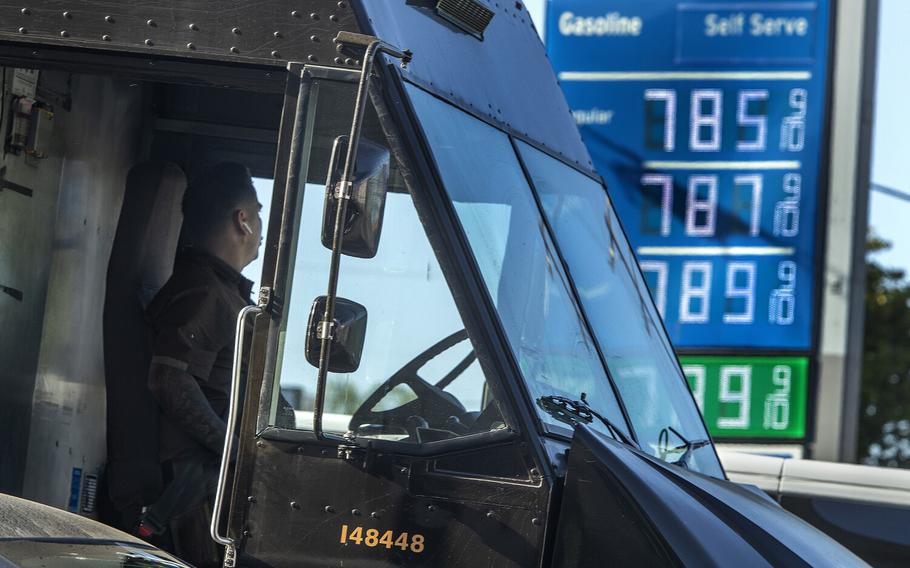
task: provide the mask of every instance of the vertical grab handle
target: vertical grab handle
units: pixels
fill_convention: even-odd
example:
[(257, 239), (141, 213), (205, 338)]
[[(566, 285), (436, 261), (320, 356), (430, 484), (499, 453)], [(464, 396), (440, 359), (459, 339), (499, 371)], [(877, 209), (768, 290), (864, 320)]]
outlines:
[(222, 508), (228, 469), (231, 454), (233, 449), (235, 424), (237, 415), (239, 388), (241, 379), (245, 331), (248, 315), (261, 313), (264, 309), (259, 306), (248, 306), (240, 310), (237, 318), (235, 334), (234, 356), (232, 370), (232, 379), (226, 432), (217, 485), (213, 514), (210, 526), (210, 535), (214, 541), (229, 548), (233, 548), (235, 543), (232, 538), (219, 535), (219, 522), (222, 512)]

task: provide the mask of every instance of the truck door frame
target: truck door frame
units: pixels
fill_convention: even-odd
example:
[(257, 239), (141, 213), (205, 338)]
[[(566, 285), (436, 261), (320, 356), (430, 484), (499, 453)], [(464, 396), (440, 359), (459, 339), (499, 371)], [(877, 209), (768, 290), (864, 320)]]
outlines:
[[(445, 251), (438, 260), (461, 296), (480, 300), (462, 302), (459, 310), (479, 352), (496, 370), (499, 396), (513, 432), (498, 445), (496, 436), (478, 435), (451, 443), (443, 456), (434, 456), (420, 448), (391, 450), (386, 443), (380, 455), (395, 454), (434, 469), (435, 459), (464, 449), (481, 451), (504, 444), (514, 447), (526, 464), (527, 483), (539, 488), (535, 512), (527, 518), (540, 536), (534, 554), (536, 564), (544, 566), (555, 530), (554, 481), (550, 465), (539, 438), (543, 430), (536, 413), (528, 406), (517, 365), (510, 353), (478, 269), (440, 181), (413, 110), (404, 93), (402, 73), (394, 65), (380, 61), (375, 67), (378, 95), (385, 104), (388, 117), (398, 131), (393, 137), (408, 162), (408, 170), (422, 190), (413, 200), (435, 246)], [(298, 180), (301, 151), (301, 137), (310, 84), (315, 79), (356, 81), (360, 72), (290, 63), (275, 168), (275, 188), (271, 218), (281, 224), (269, 229), (266, 245), (260, 302), (266, 312), (256, 317), (240, 437), (240, 446), (231, 494), (228, 532), (242, 550), (252, 534), (248, 525), (257, 496), (253, 493), (257, 464), (263, 455), (287, 453), (295, 443), (298, 454), (310, 454), (317, 446), (323, 459), (339, 460), (337, 443), (315, 440), (312, 431), (284, 430), (268, 426), (278, 353), (277, 331), (286, 292), (279, 284), (286, 282), (296, 229), (295, 208), (305, 180)], [(491, 508), (486, 517), (493, 522), (497, 514)], [(299, 509), (300, 503), (292, 502), (287, 506)]]

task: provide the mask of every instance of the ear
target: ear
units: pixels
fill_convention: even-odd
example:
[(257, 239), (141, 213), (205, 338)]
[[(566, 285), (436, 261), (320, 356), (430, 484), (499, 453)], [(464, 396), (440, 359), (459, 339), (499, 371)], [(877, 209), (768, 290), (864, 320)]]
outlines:
[(242, 233), (247, 234), (251, 234), (252, 230), (249, 224), (249, 220), (247, 212), (243, 208), (239, 208), (234, 211), (233, 218), (233, 226)]

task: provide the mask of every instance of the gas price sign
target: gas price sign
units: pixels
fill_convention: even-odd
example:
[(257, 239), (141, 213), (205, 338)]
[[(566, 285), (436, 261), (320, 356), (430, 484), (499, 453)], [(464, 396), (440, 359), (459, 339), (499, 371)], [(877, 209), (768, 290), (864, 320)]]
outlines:
[(806, 428), (806, 406), (808, 382), (808, 359), (803, 357), (745, 357), (681, 356), (680, 360), (688, 382), (712, 436), (732, 438), (803, 438)]
[(819, 180), (826, 100), (826, 63), (829, 11), (828, 1), (800, 2), (776, 1), (726, 2), (719, 1), (551, 0), (548, 6), (546, 36), (548, 53), (599, 172), (603, 175), (676, 348), (694, 349), (810, 351), (816, 304), (813, 261), (816, 254), (816, 221), (821, 191)]

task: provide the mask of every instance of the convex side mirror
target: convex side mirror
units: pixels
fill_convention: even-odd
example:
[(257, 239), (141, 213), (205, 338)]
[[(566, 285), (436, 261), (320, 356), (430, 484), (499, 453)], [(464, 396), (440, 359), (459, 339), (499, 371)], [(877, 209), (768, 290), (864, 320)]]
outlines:
[[(362, 138), (358, 145), (349, 202), (347, 206), (342, 234), (341, 253), (350, 256), (362, 258), (373, 258), (377, 253), (382, 226), (390, 169), (390, 150)], [(332, 249), (337, 210), (339, 205), (340, 197), (336, 186), (342, 178), (349, 141), (347, 134), (335, 138), (329, 165), (322, 225), (321, 241), (326, 248)]]
[[(337, 373), (353, 373), (359, 368), (367, 326), (367, 310), (363, 305), (338, 296), (335, 301), (333, 329), (329, 352), (328, 372)], [(320, 361), (321, 340), (319, 336), (320, 323), (325, 313), (327, 296), (319, 296), (313, 302), (309, 316), (305, 346), (306, 360), (318, 369)]]

